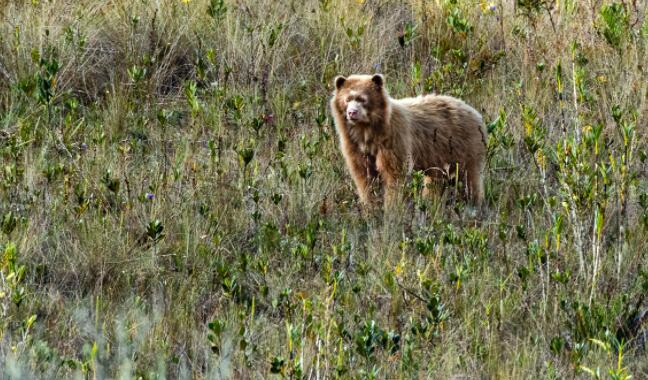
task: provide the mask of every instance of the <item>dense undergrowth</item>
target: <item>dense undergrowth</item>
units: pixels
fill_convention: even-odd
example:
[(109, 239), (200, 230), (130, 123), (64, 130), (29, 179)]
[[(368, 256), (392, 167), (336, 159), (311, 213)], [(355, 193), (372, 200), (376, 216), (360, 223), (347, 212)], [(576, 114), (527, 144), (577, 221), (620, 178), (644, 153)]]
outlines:
[[(0, 378), (429, 378), (480, 379), (647, 378), (648, 290), (648, 186), (646, 172), (648, 117), (648, 23), (645, 1), (409, 1), (85, 0), (17, 0), (0, 6)], [(454, 182), (440, 197), (422, 198), (420, 174), (402, 190), (407, 201), (394, 213), (363, 214), (338, 149), (328, 103), (335, 74), (384, 72), (388, 89), (395, 98), (431, 92), (460, 96), (482, 112), (490, 130), (485, 206), (477, 215), (456, 196), (462, 185)]]

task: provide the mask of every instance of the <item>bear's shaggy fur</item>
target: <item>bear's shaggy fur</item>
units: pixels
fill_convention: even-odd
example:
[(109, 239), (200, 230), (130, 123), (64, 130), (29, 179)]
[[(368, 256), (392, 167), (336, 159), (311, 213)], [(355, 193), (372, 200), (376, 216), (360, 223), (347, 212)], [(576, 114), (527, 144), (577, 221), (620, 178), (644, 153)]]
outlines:
[(354, 75), (347, 77), (338, 76), (335, 80), (335, 90), (330, 104), (339, 138), (340, 147), (357, 188), (360, 199), (365, 205), (373, 203), (370, 186), (374, 179), (378, 179), (386, 185), (385, 196), (387, 203), (393, 198), (395, 189), (414, 169), (425, 172), (425, 183), (452, 177), (457, 173), (465, 184), (468, 197), (478, 205), (483, 199), (483, 173), (486, 154), (487, 133), (481, 115), (474, 109), (459, 99), (447, 96), (427, 95), (414, 98), (391, 99), (385, 89), (383, 75)]

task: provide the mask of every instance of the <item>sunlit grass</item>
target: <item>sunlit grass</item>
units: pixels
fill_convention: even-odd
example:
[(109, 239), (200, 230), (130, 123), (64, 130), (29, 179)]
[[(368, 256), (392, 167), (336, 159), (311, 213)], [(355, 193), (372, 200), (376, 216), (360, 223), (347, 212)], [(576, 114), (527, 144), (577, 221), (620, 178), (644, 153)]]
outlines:
[[(194, 0), (65, 2), (58, 1), (9, 1), (0, 7), (0, 369), (6, 378), (530, 378), (644, 378), (648, 307), (646, 142), (648, 21), (645, 3), (601, 1), (311, 1), (303, 2)], [(489, 133), (484, 210), (473, 210), (461, 202), (459, 181), (438, 195), (424, 199), (419, 173), (403, 190), (403, 203), (394, 214), (362, 211), (345, 167), (327, 106), (334, 75), (382, 71), (394, 98), (434, 92), (461, 97), (483, 113)]]

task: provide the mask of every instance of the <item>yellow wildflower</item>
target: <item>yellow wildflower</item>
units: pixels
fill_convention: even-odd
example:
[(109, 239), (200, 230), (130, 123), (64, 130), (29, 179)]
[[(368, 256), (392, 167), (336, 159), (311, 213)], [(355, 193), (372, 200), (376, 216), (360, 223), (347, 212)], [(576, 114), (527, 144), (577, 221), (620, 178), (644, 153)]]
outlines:
[(496, 11), (497, 7), (495, 3), (496, 2), (491, 2), (482, 0), (481, 2), (480, 0), (480, 6), (483, 13), (491, 13)]

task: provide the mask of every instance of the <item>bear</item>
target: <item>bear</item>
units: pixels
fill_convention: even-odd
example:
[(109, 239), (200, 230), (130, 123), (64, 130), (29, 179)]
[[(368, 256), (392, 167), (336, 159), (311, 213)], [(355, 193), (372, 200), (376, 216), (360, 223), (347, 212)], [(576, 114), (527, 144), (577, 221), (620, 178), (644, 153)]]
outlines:
[(393, 202), (399, 185), (404, 183), (415, 170), (424, 172), (425, 193), (431, 183), (459, 175), (465, 186), (467, 199), (479, 207), (484, 197), (483, 176), (487, 147), (487, 132), (480, 113), (460, 99), (449, 96), (431, 94), (410, 98), (394, 99), (389, 96), (385, 86), (384, 76), (380, 74), (366, 75), (337, 76), (334, 80), (334, 90), (330, 105), (338, 136), (340, 148), (357, 189), (361, 204), (370, 205), (377, 203), (371, 190), (373, 182), (384, 185), (384, 204)]

